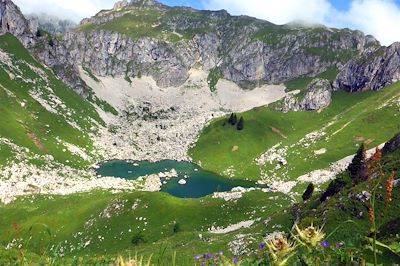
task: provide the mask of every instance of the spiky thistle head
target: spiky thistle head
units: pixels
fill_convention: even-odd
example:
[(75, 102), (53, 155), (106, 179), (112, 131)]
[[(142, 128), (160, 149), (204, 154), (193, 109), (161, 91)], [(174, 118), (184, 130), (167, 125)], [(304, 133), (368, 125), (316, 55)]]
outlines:
[(274, 237), (266, 241), (266, 245), (269, 251), (271, 257), (274, 263), (274, 265), (278, 265), (282, 266), (285, 265), (290, 257), (291, 253), (294, 251), (295, 247), (294, 243), (292, 241), (288, 240), (288, 238), (282, 235), (277, 235)]
[(305, 244), (310, 246), (315, 247), (324, 239), (325, 235), (321, 228), (314, 227), (312, 223), (310, 226), (302, 230), (301, 231), (297, 225), (295, 225), (295, 229), (300, 240), (301, 241)]

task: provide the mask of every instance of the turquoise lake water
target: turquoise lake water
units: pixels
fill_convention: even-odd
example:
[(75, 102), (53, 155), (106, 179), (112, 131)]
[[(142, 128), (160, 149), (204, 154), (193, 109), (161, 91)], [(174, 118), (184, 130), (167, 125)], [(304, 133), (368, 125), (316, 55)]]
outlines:
[[(116, 161), (110, 161), (103, 164), (100, 167), (97, 171), (97, 174), (103, 176), (111, 176), (134, 180), (141, 176), (153, 174), (157, 174), (161, 172), (166, 172), (174, 169), (178, 172), (179, 176), (178, 178), (173, 178), (163, 185), (161, 191), (168, 193), (176, 197), (183, 198), (198, 198), (206, 196), (216, 192), (220, 192), (229, 191), (233, 188), (238, 186), (245, 187), (253, 187), (255, 183), (246, 181), (228, 179), (211, 172), (203, 170), (198, 166), (194, 164), (186, 162), (180, 162), (168, 160), (153, 163), (146, 161), (138, 162)], [(188, 176), (187, 183), (184, 185), (177, 184), (179, 180), (184, 178), (186, 174)]]

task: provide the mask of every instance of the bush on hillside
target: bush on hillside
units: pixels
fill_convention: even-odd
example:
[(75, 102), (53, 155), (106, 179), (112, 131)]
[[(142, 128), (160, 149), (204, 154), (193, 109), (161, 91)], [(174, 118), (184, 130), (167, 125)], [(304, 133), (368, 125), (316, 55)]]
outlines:
[(351, 179), (347, 172), (345, 172), (341, 174), (341, 175), (331, 182), (326, 190), (320, 198), (320, 201), (323, 202), (329, 198), (337, 194), (338, 193), (345, 187), (350, 183), (351, 183)]
[(143, 235), (141, 231), (139, 232), (138, 232), (133, 236), (131, 241), (133, 245), (137, 246), (142, 243), (145, 243), (146, 242)]
[(313, 183), (310, 183), (305, 191), (302, 196), (303, 201), (305, 201), (309, 200), (312, 196), (314, 191), (314, 187)]

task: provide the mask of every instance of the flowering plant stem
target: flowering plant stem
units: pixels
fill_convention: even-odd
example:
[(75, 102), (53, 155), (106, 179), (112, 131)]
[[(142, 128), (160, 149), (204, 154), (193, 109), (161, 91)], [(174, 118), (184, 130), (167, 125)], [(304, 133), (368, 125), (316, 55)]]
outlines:
[(376, 246), (377, 238), (377, 232), (376, 217), (375, 212), (376, 194), (376, 189), (377, 189), (379, 185), (379, 181), (375, 186), (373, 190), (373, 194), (371, 198), (371, 208), (372, 212), (370, 216), (371, 220), (372, 229), (373, 237), (373, 248), (374, 262), (374, 266), (376, 266), (378, 265), (377, 254), (377, 244)]

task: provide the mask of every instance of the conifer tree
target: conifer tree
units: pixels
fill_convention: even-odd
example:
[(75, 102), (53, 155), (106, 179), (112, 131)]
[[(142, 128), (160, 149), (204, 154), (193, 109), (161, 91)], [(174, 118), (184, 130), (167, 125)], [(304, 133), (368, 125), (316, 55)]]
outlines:
[(368, 178), (368, 171), (367, 158), (365, 144), (363, 143), (360, 147), (348, 168), (348, 171), (354, 183), (359, 183), (367, 180)]
[(243, 117), (240, 117), (240, 119), (237, 125), (237, 130), (239, 130), (239, 131), (244, 129), (244, 121)]
[(235, 113), (232, 118), (231, 125), (233, 126), (237, 124), (237, 116)]
[(314, 191), (314, 187), (313, 183), (310, 183), (305, 191), (302, 196), (303, 201), (306, 201), (310, 199), (311, 198)]
[(228, 123), (232, 125), (233, 121), (234, 113), (231, 113), (229, 120), (228, 118)]

